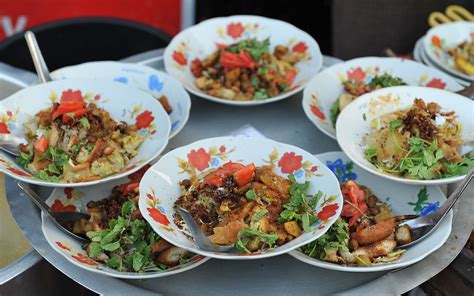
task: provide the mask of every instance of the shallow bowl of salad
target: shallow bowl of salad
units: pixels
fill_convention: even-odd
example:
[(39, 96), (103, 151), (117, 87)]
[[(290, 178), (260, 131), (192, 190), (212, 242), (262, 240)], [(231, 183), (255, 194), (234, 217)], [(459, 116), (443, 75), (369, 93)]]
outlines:
[(141, 178), (149, 165), (126, 177), (102, 184), (78, 188), (56, 188), (46, 201), (53, 211), (77, 211), (91, 214), (92, 218), (88, 221), (81, 221), (69, 226), (71, 231), (90, 240), (85, 245), (59, 229), (48, 217), (42, 214), (42, 231), (49, 245), (71, 263), (85, 270), (113, 277), (129, 279), (143, 279), (167, 276), (182, 272), (197, 267), (209, 259), (174, 246), (161, 238), (157, 235), (139, 213), (137, 203), (139, 194), (138, 187)]
[(311, 265), (334, 270), (352, 272), (374, 272), (404, 267), (420, 261), (442, 246), (449, 237), (452, 226), (453, 213), (449, 212), (436, 230), (424, 240), (417, 244), (406, 249), (400, 244), (405, 243), (408, 238), (402, 233), (390, 219), (402, 215), (416, 215), (425, 216), (434, 212), (447, 200), (438, 186), (416, 186), (397, 183), (374, 175), (353, 164), (349, 158), (342, 152), (327, 152), (316, 156), (330, 168), (339, 180), (344, 198), (344, 206), (340, 217), (323, 236), (314, 241), (295, 250), (290, 253), (294, 258)]
[(288, 23), (281, 21), (258, 16), (251, 16), (239, 16), (221, 17), (204, 21), (181, 32), (175, 36), (166, 49), (164, 55), (164, 61), (166, 72), (180, 81), (188, 91), (200, 97), (220, 103), (233, 105), (248, 106), (263, 104), (285, 99), (301, 90), (312, 77), (318, 73), (322, 65), (322, 55), (316, 41), (308, 34)]
[(461, 180), (474, 166), (474, 155), (472, 143), (474, 136), (473, 112), (474, 108), (474, 102), (466, 97), (446, 91), (432, 88), (408, 86), (401, 86), (378, 90), (360, 97), (342, 111), (336, 125), (338, 142), (342, 149), (353, 162), (369, 172), (398, 182), (421, 185), (433, 185), (454, 183)]
[(24, 89), (5, 99), (0, 106), (0, 133), (14, 135), (25, 139), (25, 143), (19, 145), (20, 154), (17, 158), (0, 151), (0, 170), (12, 177), (28, 183), (56, 187), (74, 187), (91, 185), (109, 181), (123, 177), (136, 171), (158, 156), (167, 144), (171, 127), (169, 118), (161, 104), (149, 94), (129, 86), (113, 82), (75, 79), (64, 79), (34, 86)]
[[(202, 140), (174, 150), (165, 155), (147, 171), (140, 184), (140, 194), (139, 207), (143, 216), (160, 236), (175, 245), (195, 253), (214, 258), (234, 260), (259, 259), (283, 254), (312, 241), (326, 232), (329, 227), (335, 222), (341, 211), (342, 198), (337, 179), (325, 165), (312, 155), (299, 148), (267, 139), (255, 138), (221, 137)], [(229, 253), (215, 252), (200, 249), (193, 239), (179, 214), (178, 207), (187, 209), (211, 242), (218, 245), (234, 247)]]
[(413, 61), (396, 58), (365, 57), (351, 60), (328, 68), (322, 71), (309, 82), (304, 91), (302, 104), (306, 115), (321, 132), (336, 140), (336, 121), (341, 111), (350, 103), (363, 94), (382, 88), (403, 85), (422, 86), (443, 89), (455, 92), (464, 88), (448, 75), (438, 70)]

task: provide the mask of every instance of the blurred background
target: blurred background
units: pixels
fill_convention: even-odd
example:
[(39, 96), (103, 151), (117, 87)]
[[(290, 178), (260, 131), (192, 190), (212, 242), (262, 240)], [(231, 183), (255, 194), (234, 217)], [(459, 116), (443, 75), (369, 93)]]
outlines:
[[(165, 47), (174, 35), (184, 28), (213, 17), (240, 14), (260, 15), (289, 22), (312, 35), (320, 45), (323, 54), (337, 57), (345, 60), (361, 56), (382, 56), (384, 49), (389, 48), (399, 54), (410, 54), (416, 41), (429, 29), (428, 16), (435, 11), (443, 11), (448, 5), (455, 4), (463, 6), (469, 11), (474, 11), (474, 0), (335, 0), (301, 1), (278, 0), (268, 1), (256, 0), (252, 1), (192, 0), (52, 0), (0, 0), (0, 62), (33, 72), (34, 68), (22, 34), (27, 29), (34, 31), (51, 70), (66, 66), (94, 60), (118, 60), (143, 52)], [(65, 290), (70, 295), (92, 295), (93, 293), (70, 280), (43, 260), (31, 269), (0, 287), (0, 295), (34, 295), (41, 291), (49, 295), (63, 295)], [(8, 204), (0, 198), (0, 270), (30, 249), (27, 242), (22, 236), (8, 210)], [(424, 286), (430, 295), (444, 295), (441, 287), (456, 280), (455, 271), (448, 268)], [(451, 295), (462, 295), (469, 283), (452, 284)], [(7, 255), (6, 250), (13, 249), (19, 252)], [(6, 236), (13, 238), (16, 234), (19, 238), (4, 240)]]

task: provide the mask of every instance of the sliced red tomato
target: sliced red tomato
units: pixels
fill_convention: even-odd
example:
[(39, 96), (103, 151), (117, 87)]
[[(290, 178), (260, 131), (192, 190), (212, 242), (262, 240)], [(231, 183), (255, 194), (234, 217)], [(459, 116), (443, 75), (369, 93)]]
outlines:
[(133, 183), (129, 183), (121, 185), (120, 184), (119, 190), (124, 196), (128, 196), (132, 191), (133, 193), (135, 189), (138, 188), (139, 184), (139, 182), (135, 182)]
[(286, 71), (285, 80), (288, 85), (291, 85), (293, 82), (297, 74), (298, 73), (294, 70), (290, 70), (292, 69)]
[(80, 90), (72, 91), (74, 90), (70, 89), (63, 92), (61, 98), (61, 103), (69, 102), (73, 102), (80, 101), (84, 102), (84, 99), (82, 95)]
[(44, 135), (43, 135), (35, 142), (34, 149), (35, 147), (35, 151), (43, 153), (47, 150), (49, 144), (48, 141)]
[(202, 76), (202, 72), (203, 70), (201, 60), (200, 60), (196, 58), (196, 59), (193, 60), (190, 67), (191, 67), (191, 71), (195, 77), (200, 77)]
[(214, 175), (208, 176), (210, 177), (205, 178), (202, 184), (202, 185), (206, 185), (207, 184), (212, 185), (216, 187), (221, 187), (223, 184), (223, 180), (222, 176)]
[(221, 56), (220, 60), (220, 64), (225, 68), (229, 69), (240, 68), (246, 68), (253, 69), (255, 66), (255, 62), (249, 54), (244, 50), (239, 53), (233, 53), (228, 51), (224, 51)]
[(234, 179), (239, 186), (243, 186), (248, 183), (252, 181), (255, 172), (255, 168), (256, 168), (254, 164), (249, 164), (243, 168), (238, 171), (234, 173)]
[(352, 202), (355, 204), (366, 201), (365, 200), (365, 194), (364, 192), (356, 183), (352, 181), (348, 181), (344, 186), (343, 190), (345, 194), (347, 194)]
[[(75, 119), (77, 119), (83, 116), (89, 111), (87, 108), (85, 108), (72, 112), (67, 113), (62, 115), (63, 117), (63, 122), (66, 123), (70, 121), (72, 121), (73, 117)], [(72, 113), (72, 116), (70, 116), (70, 113)]]

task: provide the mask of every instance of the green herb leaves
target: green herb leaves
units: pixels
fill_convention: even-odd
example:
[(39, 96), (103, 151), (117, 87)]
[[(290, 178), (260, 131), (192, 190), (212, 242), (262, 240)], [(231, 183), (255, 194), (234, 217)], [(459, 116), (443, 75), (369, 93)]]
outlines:
[(290, 188), (290, 196), (289, 202), (283, 205), (284, 210), (280, 213), (280, 217), (278, 218), (278, 222), (282, 223), (290, 221), (300, 221), (304, 231), (308, 231), (309, 227), (313, 224), (318, 220), (317, 216), (315, 214), (314, 209), (319, 199), (322, 197), (323, 193), (320, 191), (309, 200), (307, 199), (306, 194), (310, 184), (308, 181), (304, 183), (298, 183), (293, 175), (288, 176), (292, 184)]
[(247, 248), (248, 243), (256, 239), (272, 248), (275, 244), (278, 239), (278, 234), (268, 234), (261, 231), (249, 228), (246, 228), (239, 231), (238, 236), (238, 240), (235, 244), (235, 246), (239, 252), (248, 254), (252, 252)]
[(384, 75), (377, 75), (368, 83), (371, 88), (374, 89), (378, 86), (383, 88), (388, 87), (394, 86), (407, 85), (406, 84), (402, 79), (397, 77), (393, 77), (390, 75), (386, 73), (382, 74)]
[(247, 199), (252, 200), (256, 200), (257, 198), (256, 192), (254, 188), (253, 188), (249, 190), (248, 190), (245, 195)]
[(90, 124), (87, 118), (85, 117), (81, 117), (79, 120), (79, 121), (82, 125), (84, 128), (88, 129), (90, 128)]
[(399, 128), (397, 127), (402, 126), (403, 122), (401, 119), (397, 119), (392, 121), (389, 123), (389, 130), (392, 132), (394, 132), (396, 128)]
[(319, 260), (324, 260), (326, 256), (326, 251), (336, 249), (340, 249), (346, 251), (348, 250), (349, 231), (349, 227), (347, 223), (342, 219), (338, 218), (335, 223), (331, 226), (327, 232), (315, 241), (301, 247), (300, 250), (305, 254), (311, 257), (321, 259)]
[(92, 241), (87, 247), (89, 256), (94, 259), (105, 258), (106, 265), (120, 271), (130, 271), (141, 272), (149, 270), (153, 270), (166, 269), (166, 266), (156, 266), (153, 260), (154, 257), (152, 252), (151, 245), (158, 241), (159, 237), (144, 220), (138, 219), (131, 219), (136, 209), (135, 204), (130, 199), (122, 205), (121, 212), (121, 216), (110, 221), (107, 229), (96, 231), (90, 231), (86, 234)]
[(333, 126), (334, 128), (338, 117), (340, 113), (339, 106), (339, 97), (332, 105), (329, 112), (329, 117)]
[(262, 88), (258, 89), (254, 94), (254, 99), (257, 100), (262, 100), (268, 98), (267, 91), (266, 89)]
[(238, 53), (243, 50), (245, 49), (255, 60), (258, 60), (262, 55), (263, 54), (269, 51), (270, 42), (269, 38), (264, 39), (263, 41), (259, 41), (255, 38), (251, 39), (246, 39), (242, 41), (227, 48), (227, 50), (234, 53)]

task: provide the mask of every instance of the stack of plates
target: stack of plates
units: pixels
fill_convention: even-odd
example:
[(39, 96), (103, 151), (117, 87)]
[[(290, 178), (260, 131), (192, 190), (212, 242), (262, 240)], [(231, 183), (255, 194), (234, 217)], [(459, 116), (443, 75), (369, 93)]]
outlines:
[(429, 30), (426, 35), (422, 36), (416, 43), (413, 54), (416, 61), (438, 69), (449, 75), (459, 83), (462, 85), (467, 86), (474, 81), (474, 75), (469, 75), (456, 68), (452, 58), (446, 52), (447, 50), (455, 47), (464, 41), (470, 41), (474, 36), (474, 22), (457, 22), (439, 25)]

